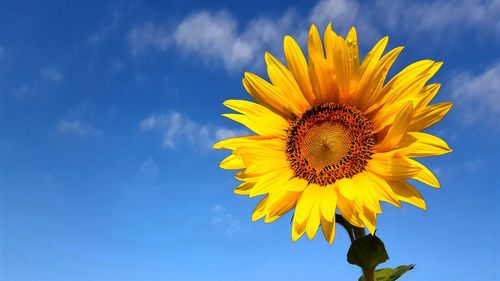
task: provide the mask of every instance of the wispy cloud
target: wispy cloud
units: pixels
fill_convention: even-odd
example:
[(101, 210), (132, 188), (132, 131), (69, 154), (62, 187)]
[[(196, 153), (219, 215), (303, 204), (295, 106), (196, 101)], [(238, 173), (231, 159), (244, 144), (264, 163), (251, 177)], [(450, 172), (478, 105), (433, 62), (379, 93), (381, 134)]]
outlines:
[(62, 119), (58, 121), (56, 127), (56, 131), (62, 134), (72, 135), (80, 137), (84, 137), (101, 136), (102, 132), (89, 124), (78, 120), (72, 120)]
[(153, 159), (149, 158), (142, 163), (139, 170), (141, 175), (146, 177), (153, 178), (157, 176), (160, 172), (159, 168), (156, 163)]
[(497, 124), (500, 117), (500, 60), (480, 73), (476, 74), (469, 72), (464, 72), (457, 74), (451, 83), (453, 97), (457, 101), (458, 109), (462, 110), (460, 115), (464, 125), (471, 125), (481, 121), (487, 121), (491, 123)]
[(0, 47), (0, 59), (1, 61), (4, 57), (6, 52), (3, 46), (1, 44)]
[(129, 7), (121, 5), (125, 3), (116, 2), (112, 2), (109, 8), (110, 10), (110, 16), (107, 18), (107, 22), (88, 36), (87, 41), (92, 45), (98, 45), (110, 36), (117, 32), (121, 26), (126, 15), (129, 11)]
[(371, 17), (375, 19), (375, 15), (385, 11), (385, 14), (390, 14), (390, 17), (382, 17), (382, 23), (391, 30), (399, 30), (412, 32), (425, 31), (430, 31), (437, 36), (450, 35), (450, 32), (463, 31), (467, 29), (472, 29), (478, 32), (491, 31), (498, 33), (500, 32), (500, 19), (498, 15), (500, 12), (500, 5), (498, 1), (492, 0), (464, 0), (452, 1), (442, 0), (426, 2), (424, 1), (413, 1), (405, 0), (401, 1), (384, 0), (376, 2), (373, 8)]
[(45, 67), (43, 67), (40, 71), (40, 75), (42, 80), (50, 82), (60, 82), (63, 78), (63, 77), (62, 73), (57, 69), (53, 67), (47, 66)]
[(156, 25), (150, 22), (146, 22), (135, 27), (128, 33), (128, 38), (132, 53), (136, 54), (141, 51), (148, 48), (155, 48), (161, 50), (165, 50), (169, 47), (172, 40), (171, 33), (170, 35), (171, 30), (165, 25)]
[(216, 141), (224, 138), (247, 134), (249, 132), (245, 130), (236, 130), (220, 127), (216, 127), (205, 124), (198, 123), (192, 120), (188, 117), (176, 111), (168, 113), (153, 114), (141, 121), (139, 126), (141, 130), (155, 132), (161, 135), (162, 139), (162, 145), (167, 148), (176, 148), (178, 144), (185, 143), (194, 146), (206, 148), (210, 147)]
[[(26, 81), (21, 85), (13, 89), (12, 93), (18, 98), (24, 98), (31, 97), (35, 96), (49, 87), (63, 80), (63, 75), (61, 71), (54, 67), (50, 66), (45, 66), (40, 68), (39, 72), (36, 77), (31, 80)], [(0, 50), (0, 60), (1, 58), (1, 48)]]
[(206, 64), (221, 63), (228, 70), (234, 70), (244, 66), (255, 64), (255, 57), (271, 46), (280, 44), (282, 33), (294, 24), (293, 17), (294, 13), (290, 11), (275, 20), (262, 17), (251, 20), (240, 32), (238, 20), (227, 11), (200, 11), (187, 16), (174, 27), (163, 24), (154, 24), (150, 22), (137, 26), (129, 32), (129, 41), (132, 53), (136, 54), (147, 49), (166, 50), (173, 47), (178, 48), (185, 55), (195, 55), (201, 58)]
[(212, 215), (210, 222), (212, 226), (218, 228), (222, 229), (225, 233), (229, 235), (234, 233), (241, 229), (240, 219), (234, 218), (232, 214), (228, 213), (222, 205), (217, 204), (212, 207), (211, 213)]
[(281, 54), (283, 34), (293, 34), (301, 43), (305, 41), (308, 25), (315, 22), (321, 30), (329, 22), (333, 22), (334, 28), (343, 35), (351, 25), (357, 26), (359, 33), (365, 38), (359, 44), (371, 44), (385, 32), (413, 38), (418, 35), (425, 35), (427, 42), (430, 36), (435, 41), (446, 42), (448, 37), (459, 31), (471, 30), (476, 34), (487, 32), (500, 33), (500, 5), (498, 1), (490, 0), (473, 0), (418, 2), (406, 0), (397, 1), (387, 0), (368, 2), (341, 0), (324, 0), (318, 2), (305, 16), (293, 9), (288, 9), (280, 16), (274, 18), (259, 16), (243, 24), (229, 12), (224, 10), (216, 11), (203, 10), (188, 15), (175, 24), (171, 24), (147, 22), (136, 26), (129, 33), (129, 41), (131, 52), (137, 54), (148, 49), (156, 49), (162, 51), (177, 49), (186, 55), (196, 56), (209, 64), (220, 64), (230, 71), (263, 65), (261, 57), (264, 51), (271, 50)]

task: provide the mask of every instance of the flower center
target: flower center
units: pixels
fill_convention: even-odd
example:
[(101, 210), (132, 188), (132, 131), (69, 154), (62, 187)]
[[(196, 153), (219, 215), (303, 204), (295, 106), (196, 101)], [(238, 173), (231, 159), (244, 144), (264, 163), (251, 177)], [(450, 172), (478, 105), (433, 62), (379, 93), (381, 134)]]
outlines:
[(318, 185), (325, 186), (343, 178), (349, 178), (362, 171), (372, 154), (372, 147), (375, 141), (372, 130), (371, 123), (356, 107), (328, 103), (313, 107), (304, 113), (301, 118), (292, 123), (288, 135), (286, 150), (287, 156), (295, 175)]

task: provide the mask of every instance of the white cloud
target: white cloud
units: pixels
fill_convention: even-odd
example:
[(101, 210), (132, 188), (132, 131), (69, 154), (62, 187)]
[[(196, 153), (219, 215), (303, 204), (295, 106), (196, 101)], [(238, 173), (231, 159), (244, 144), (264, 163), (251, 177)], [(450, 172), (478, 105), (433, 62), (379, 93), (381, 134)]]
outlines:
[(213, 14), (208, 12), (201, 12), (189, 16), (182, 21), (177, 27), (173, 35), (173, 39), (178, 47), (187, 52), (195, 53), (199, 55), (203, 58), (209, 59), (213, 58), (222, 62), (226, 68), (230, 70), (236, 66), (249, 63), (253, 56), (253, 48), (250, 43), (239, 37), (236, 30), (238, 23), (232, 16), (225, 12), (221, 12)]
[(78, 120), (72, 120), (60, 119), (56, 126), (56, 131), (62, 134), (66, 134), (73, 135), (80, 137), (85, 137), (98, 136), (102, 134), (101, 131), (86, 123)]
[(235, 130), (226, 128), (219, 128), (215, 130), (215, 139), (217, 140), (221, 140), (230, 138), (238, 136), (246, 135), (249, 133), (248, 130), (243, 129), (239, 130)]
[(325, 0), (317, 2), (305, 16), (293, 9), (286, 10), (282, 15), (273, 18), (260, 16), (250, 20), (245, 24), (241, 24), (229, 11), (211, 11), (203, 10), (189, 15), (172, 25), (148, 23), (137, 25), (129, 34), (129, 41), (132, 53), (136, 54), (147, 49), (156, 49), (164, 51), (175, 48), (187, 55), (193, 55), (210, 64), (219, 63), (229, 71), (245, 69), (263, 65), (262, 58), (264, 51), (274, 51), (280, 58), (283, 36), (287, 34), (294, 35), (300, 44), (305, 45), (309, 23), (315, 23), (321, 31), (331, 20), (335, 30), (344, 35), (351, 25), (355, 25), (361, 38), (360, 44), (367, 46), (372, 44), (386, 32), (414, 38), (418, 35), (424, 35), (427, 42), (430, 36), (433, 41), (446, 42), (448, 37), (462, 30), (472, 30), (476, 34), (488, 32), (500, 33), (500, 2), (493, 0), (473, 0), (418, 2), (406, 0), (395, 1), (387, 0), (368, 2), (341, 0)]
[(140, 174), (147, 177), (153, 178), (157, 176), (160, 172), (159, 168), (156, 163), (153, 159), (149, 158), (142, 163), (140, 167)]
[[(33, 97), (47, 89), (47, 86), (52, 85), (63, 80), (63, 76), (61, 72), (57, 69), (53, 67), (48, 66), (41, 68), (38, 74), (38, 77), (36, 77), (30, 81), (26, 81), (21, 85), (12, 91), (15, 97), (22, 98)], [(0, 49), (0, 60), (2, 54)]]
[(142, 50), (148, 48), (156, 48), (161, 50), (165, 50), (170, 44), (171, 40), (170, 30), (165, 26), (159, 26), (155, 25), (150, 22), (148, 22), (135, 27), (130, 31), (128, 39), (130, 44), (132, 53), (137, 53)]
[(126, 15), (128, 11), (127, 7), (119, 4), (121, 3), (116, 2), (111, 4), (110, 10), (111, 10), (110, 15), (107, 19), (107, 22), (94, 32), (87, 38), (89, 44), (93, 45), (97, 45), (104, 41), (107, 37), (111, 36), (118, 31), (120, 27), (122, 22), (127, 18)]
[(150, 22), (135, 27), (129, 34), (129, 42), (132, 53), (136, 54), (143, 50), (150, 48), (165, 50), (172, 47), (176, 47), (185, 55), (195, 54), (208, 64), (215, 63), (221, 63), (228, 70), (235, 70), (245, 66), (256, 64), (255, 58), (263, 55), (264, 50), (276, 45), (281, 44), (282, 34), (294, 24), (293, 18), (293, 12), (289, 11), (276, 20), (261, 17), (251, 20), (240, 32), (238, 21), (229, 13), (225, 11), (212, 12), (208, 11), (201, 11), (187, 16), (174, 27), (163, 25), (156, 25)]
[(464, 125), (471, 125), (481, 121), (496, 122), (500, 117), (500, 60), (489, 68), (478, 74), (473, 74), (469, 72), (465, 72), (457, 74), (451, 83), (453, 97), (457, 102), (457, 107), (462, 110), (461, 115)]
[(223, 230), (228, 235), (232, 234), (241, 229), (241, 225), (239, 220), (235, 218), (229, 213), (225, 210), (223, 206), (217, 204), (212, 207), (211, 213), (212, 215), (210, 222), (213, 227), (219, 228)]
[(60, 82), (63, 78), (62, 74), (60, 71), (53, 67), (47, 67), (49, 66), (42, 68), (40, 72), (41, 77), (44, 81), (53, 82)]
[(205, 124), (201, 124), (193, 121), (188, 117), (178, 112), (169, 112), (171, 113), (153, 114), (151, 115), (140, 122), (140, 129), (144, 131), (153, 131), (159, 133), (162, 137), (163, 146), (169, 148), (175, 148), (178, 144), (185, 143), (193, 146), (197, 146), (205, 148), (211, 147), (216, 141), (227, 137), (231, 137), (244, 134), (248, 131), (238, 130), (232, 130), (227, 128), (215, 127)]
[(430, 31), (439, 36), (449, 35), (450, 31), (460, 31), (470, 28), (479, 31), (484, 28), (500, 33), (500, 19), (498, 15), (500, 12), (500, 5), (498, 1), (494, 0), (460, 0), (456, 1), (440, 0), (431, 2), (402, 0), (402, 1), (383, 0), (377, 1), (372, 11), (374, 17), (378, 14), (388, 14), (388, 17), (383, 17), (383, 22), (390, 30), (417, 31)]

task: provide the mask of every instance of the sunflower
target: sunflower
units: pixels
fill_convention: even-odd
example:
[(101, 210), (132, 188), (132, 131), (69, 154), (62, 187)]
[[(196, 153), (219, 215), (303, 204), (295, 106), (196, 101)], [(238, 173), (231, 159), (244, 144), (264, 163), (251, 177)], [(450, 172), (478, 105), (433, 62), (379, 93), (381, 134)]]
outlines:
[(451, 102), (429, 104), (440, 88), (440, 84), (426, 84), (443, 63), (430, 60), (420, 60), (408, 66), (384, 84), (389, 69), (404, 47), (397, 47), (384, 54), (389, 37), (382, 38), (360, 63), (356, 30), (352, 27), (345, 38), (337, 35), (329, 24), (325, 31), (323, 43), (317, 29), (313, 24), (309, 31), (307, 44), (308, 54), (307, 61), (295, 40), (289, 36), (284, 37), (285, 65), (269, 53), (264, 54), (270, 83), (252, 73), (244, 73), (243, 84), (246, 90), (256, 102), (241, 100), (227, 100), (223, 104), (236, 112), (222, 115), (247, 127), (256, 134), (231, 138), (215, 143), (214, 148), (232, 150), (232, 154), (219, 163), (222, 169), (239, 170), (235, 176), (241, 183), (235, 188), (234, 193), (251, 197), (264, 196), (253, 212), (252, 221), (264, 218), (264, 223), (273, 222), (293, 208), (292, 239), (297, 240), (305, 233), (312, 240), (320, 226), (327, 241), (333, 244), (336, 223), (335, 218), (337, 211), (352, 225), (375, 232), (377, 214), (383, 213), (379, 202), (384, 201), (401, 208), (401, 200), (426, 210), (426, 204), (420, 193), (406, 180), (413, 179), (438, 189), (439, 182), (430, 170), (413, 158), (441, 155), (452, 151), (444, 140), (422, 131), (440, 121), (451, 108)]

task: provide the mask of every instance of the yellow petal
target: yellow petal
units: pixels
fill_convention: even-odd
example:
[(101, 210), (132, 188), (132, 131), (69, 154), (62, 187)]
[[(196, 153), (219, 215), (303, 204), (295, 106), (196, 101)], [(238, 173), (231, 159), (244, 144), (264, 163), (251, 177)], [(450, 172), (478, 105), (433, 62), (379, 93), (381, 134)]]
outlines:
[(308, 52), (309, 74), (313, 91), (315, 95), (315, 99), (316, 103), (335, 102), (338, 100), (338, 90), (333, 82), (332, 75), (333, 77), (333, 65), (327, 64), (320, 36), (318, 31), (315, 25), (312, 25), (309, 32), (308, 43)]
[(437, 84), (430, 84), (424, 87), (420, 95), (422, 96), (420, 103), (415, 107), (418, 108), (419, 108), (427, 106), (430, 102), (437, 94), (440, 88), (441, 88), (441, 84), (435, 83)]
[(420, 163), (414, 160), (409, 160), (413, 162), (413, 165), (420, 168), (419, 172), (415, 175), (411, 177), (411, 178), (419, 181), (433, 187), (438, 188), (440, 187), (440, 184), (438, 180), (432, 172), (426, 167)]
[(404, 181), (390, 181), (389, 184), (397, 198), (401, 201), (411, 204), (426, 211), (426, 205), (425, 201), (419, 191), (410, 184)]
[(315, 184), (310, 184), (302, 193), (298, 200), (294, 215), (294, 219), (299, 223), (301, 223), (305, 221), (309, 215), (313, 207), (320, 198), (323, 192), (323, 188)]
[(368, 229), (369, 231), (372, 235), (375, 233), (376, 227), (376, 214), (366, 208), (360, 214), (360, 218)]
[(268, 195), (267, 208), (266, 216), (264, 222), (268, 223), (273, 222), (292, 209), (295, 205), (300, 193), (296, 192), (280, 192), (276, 193), (271, 193)]
[(360, 227), (364, 227), (363, 223), (360, 219), (358, 215), (358, 213), (355, 207), (355, 203), (354, 201), (345, 199), (342, 195), (339, 195), (338, 198), (337, 202), (337, 206), (340, 212), (345, 219), (350, 223), (355, 226)]
[(428, 106), (423, 109), (416, 112), (411, 121), (409, 127), (409, 131), (421, 131), (430, 127), (441, 120), (449, 111), (454, 104), (450, 102), (442, 102)]
[(313, 206), (310, 213), (308, 219), (307, 217), (306, 233), (309, 239), (312, 240), (317, 232), (319, 227), (320, 221), (320, 217), (319, 202), (316, 202)]
[(352, 177), (353, 182), (356, 184), (357, 196), (355, 200), (355, 204), (357, 208), (361, 210), (365, 207), (377, 213), (381, 213), (380, 203), (378, 198), (374, 197), (371, 191), (375, 188), (372, 181), (367, 177), (367, 173), (359, 173)]
[(328, 220), (323, 217), (321, 217), (321, 225), (324, 236), (328, 243), (332, 244), (334, 240), (336, 228), (336, 225), (335, 216), (333, 216), (333, 220), (331, 221)]
[(286, 190), (290, 192), (302, 192), (308, 185), (308, 181), (304, 179), (296, 177), (292, 177), (287, 183), (285, 187)]
[(345, 41), (342, 37), (333, 34), (333, 44), (332, 49), (335, 80), (339, 90), (339, 103), (346, 103), (351, 100), (350, 89), (351, 72), (350, 67), (351, 67), (349, 59), (349, 51)]
[(267, 199), (267, 196), (261, 200), (255, 208), (252, 214), (252, 221), (254, 222), (264, 217), (265, 215), (265, 207)]
[(336, 207), (337, 197), (336, 193), (335, 192), (335, 187), (332, 185), (327, 185), (329, 186), (325, 186), (321, 200), (319, 202), (320, 207), (320, 211), (323, 217), (329, 221), (330, 221), (334, 220)]
[(418, 157), (433, 156), (442, 155), (448, 153), (452, 151), (445, 141), (440, 138), (430, 134), (419, 132), (408, 132), (402, 139), (398, 145), (398, 152), (406, 156), (411, 157)]
[(282, 189), (284, 184), (294, 175), (287, 167), (282, 169), (278, 169), (273, 172), (270, 172), (263, 176), (254, 186), (250, 191), (249, 197), (253, 197), (261, 195), (268, 193), (273, 190), (278, 190)]
[(230, 155), (220, 162), (219, 166), (223, 169), (232, 170), (244, 169), (246, 167), (245, 166), (242, 160), (237, 156), (233, 154)]
[(263, 79), (252, 73), (246, 72), (244, 75), (243, 84), (248, 93), (260, 104), (270, 109), (280, 115), (286, 119), (293, 119), (293, 114), (298, 115), (302, 112), (293, 106), (295, 104), (290, 103), (286, 96), (280, 89), (269, 83)]
[(309, 102), (307, 101), (300, 88), (297, 82), (290, 71), (277, 59), (270, 54), (266, 52), (265, 57), (269, 77), (273, 84), (281, 90), (297, 110), (301, 113), (305, 112), (310, 106)]
[(397, 155), (393, 152), (389, 152), (385, 153), (376, 153), (372, 155), (372, 159), (369, 160), (367, 164), (366, 169), (371, 172), (375, 173), (381, 176), (386, 180), (397, 179), (411, 178), (419, 173), (421, 169), (414, 161), (406, 157), (401, 156)]
[(230, 118), (245, 125), (251, 130), (261, 135), (282, 137), (286, 136), (286, 131), (289, 127), (289, 122), (285, 119), (263, 106), (256, 103), (243, 100), (228, 100), (223, 103), (227, 107), (243, 114), (244, 118), (239, 115), (236, 119)]
[(413, 106), (411, 103), (407, 103), (401, 110), (399, 114), (396, 117), (393, 124), (390, 127), (387, 133), (382, 141), (375, 146), (374, 150), (377, 152), (384, 152), (395, 148), (406, 133), (408, 129), (413, 113)]
[(287, 35), (284, 40), (284, 51), (287, 64), (290, 71), (295, 78), (301, 89), (303, 94), (310, 104), (314, 104), (315, 100), (314, 94), (310, 82), (307, 63), (303, 54), (300, 48), (296, 42), (293, 38)]
[(377, 175), (370, 173), (365, 173), (368, 178), (372, 181), (372, 185), (376, 188), (372, 188), (370, 191), (374, 197), (392, 204), (393, 205), (398, 207), (402, 207), (398, 199), (392, 190), (389, 184), (383, 179)]
[(356, 76), (359, 77), (359, 81), (356, 91), (355, 89), (356, 100), (361, 100), (364, 96), (373, 94), (373, 92), (366, 92), (365, 90), (369, 84), (374, 72), (377, 68), (379, 60), (383, 53), (388, 42), (388, 37), (386, 36), (377, 42), (377, 43), (372, 49), (365, 57), (362, 62), (359, 68), (359, 74)]
[(335, 185), (339, 193), (345, 198), (349, 200), (353, 200), (355, 198), (356, 192), (356, 184), (349, 178), (343, 178), (337, 181), (336, 180)]
[(350, 84), (353, 85), (358, 82), (356, 78), (357, 77), (356, 73), (358, 72), (360, 66), (359, 59), (359, 53), (358, 46), (357, 33), (355, 28), (353, 25), (349, 31), (347, 37), (346, 36), (346, 41), (349, 52), (349, 60), (351, 64), (351, 75), (352, 79), (351, 80), (355, 83)]
[(425, 84), (439, 69), (442, 65), (442, 62), (435, 62), (431, 60), (423, 60), (412, 64), (399, 73), (386, 84), (391, 87), (384, 97), (386, 103), (394, 103), (399, 100), (415, 95), (421, 92)]
[(297, 241), (305, 232), (307, 223), (307, 220), (304, 220), (304, 222), (300, 223), (297, 222), (295, 218), (296, 218), (294, 215), (292, 222), (292, 239), (293, 241)]
[(260, 136), (243, 136), (241, 137), (236, 137), (223, 140), (220, 141), (214, 144), (213, 147), (215, 149), (227, 149), (234, 150), (240, 147), (244, 146), (253, 145), (257, 145), (260, 141), (264, 140), (268, 140), (269, 138), (264, 137)]
[(249, 195), (250, 193), (251, 187), (252, 189), (255, 184), (255, 182), (244, 182), (239, 185), (233, 190), (234, 193), (240, 195)]
[(369, 108), (365, 110), (365, 115), (373, 111), (382, 110), (387, 112), (383, 115), (389, 115), (394, 112), (398, 112), (399, 107), (409, 101), (411, 101), (421, 93), (425, 84), (432, 76), (442, 63), (436, 63), (431, 60), (423, 60), (414, 63), (405, 68), (394, 77), (377, 93), (377, 97), (374, 103)]
[(376, 68), (369, 74), (372, 76), (365, 75), (366, 80), (362, 80), (365, 84), (358, 86), (357, 93), (358, 100), (354, 101), (362, 111), (369, 108), (372, 104), (379, 100), (382, 93), (381, 89), (388, 73), (391, 67), (403, 49), (403, 47), (399, 47), (394, 49), (393, 49), (383, 56), (381, 60), (377, 64)]

